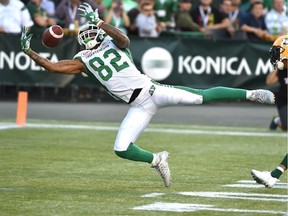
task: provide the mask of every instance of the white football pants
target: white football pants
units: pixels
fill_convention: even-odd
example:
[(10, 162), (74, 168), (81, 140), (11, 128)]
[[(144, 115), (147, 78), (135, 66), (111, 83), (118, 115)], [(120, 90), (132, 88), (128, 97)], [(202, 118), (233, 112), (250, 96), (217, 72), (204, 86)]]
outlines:
[[(135, 100), (131, 103), (127, 114), (121, 124), (115, 141), (114, 148), (115, 151), (126, 151), (129, 146), (131, 142), (134, 143), (144, 130), (147, 126), (154, 115), (157, 111), (159, 109), (180, 104), (185, 105), (202, 104), (203, 100), (202, 96), (187, 91), (172, 87), (172, 86), (151, 83), (143, 89)], [(154, 85), (155, 87), (155, 91), (150, 87)]]

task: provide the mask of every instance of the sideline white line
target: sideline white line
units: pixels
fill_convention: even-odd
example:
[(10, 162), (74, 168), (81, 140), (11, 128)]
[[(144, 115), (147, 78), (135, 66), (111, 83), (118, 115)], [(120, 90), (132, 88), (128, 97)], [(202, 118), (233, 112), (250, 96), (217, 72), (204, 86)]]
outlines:
[[(223, 185), (223, 187), (227, 187), (244, 188), (264, 188), (265, 186), (261, 184), (258, 184), (254, 181), (256, 180), (240, 180), (235, 184), (229, 184)], [(287, 189), (288, 191), (288, 183), (278, 182), (274, 186), (273, 188), (276, 189), (274, 188), (283, 189)]]
[[(148, 128), (144, 130), (147, 132), (169, 133), (180, 134), (202, 134), (217, 135), (236, 136), (240, 136), (273, 137), (287, 137), (287, 133), (278, 133), (258, 132), (252, 132), (230, 131), (216, 131), (202, 130), (198, 130), (188, 129), (190, 130), (182, 129), (170, 129), (152, 128)], [(118, 127), (106, 126), (102, 126), (80, 125), (76, 125), (54, 124), (43, 124), (31, 123), (27, 123), (25, 127), (30, 128), (54, 128), (75, 129), (89, 129), (94, 130), (113, 131), (117, 131)], [(0, 123), (0, 130), (3, 129), (15, 128), (20, 127), (9, 123)]]
[(253, 213), (266, 214), (273, 215), (271, 214), (278, 215), (282, 215), (286, 213), (284, 212), (279, 211), (263, 210), (257, 210), (237, 209), (232, 209), (216, 208), (212, 205), (195, 204), (191, 203), (172, 203), (156, 202), (151, 204), (140, 206), (134, 207), (131, 209), (136, 210), (143, 210), (158, 211), (179, 212), (185, 212), (206, 211), (212, 211), (225, 212), (246, 213)]
[(143, 197), (148, 197), (148, 198), (161, 196), (166, 194), (164, 193), (155, 193), (157, 192), (153, 193), (147, 194), (140, 196)]
[(2, 130), (14, 128), (18, 128), (20, 127), (15, 124), (9, 123), (0, 123), (0, 130)]
[[(223, 185), (223, 187), (227, 187), (242, 188), (265, 188), (265, 186), (261, 184), (245, 184), (241, 183), (243, 184), (229, 184)], [(283, 184), (277, 183), (273, 186), (274, 189), (278, 188), (276, 189), (287, 189), (288, 191), (288, 185), (286, 184), (287, 185)]]
[(186, 196), (202, 197), (213, 198), (235, 199), (246, 200), (269, 201), (278, 202), (288, 202), (288, 196), (286, 195), (265, 194), (245, 193), (222, 192), (179, 192), (178, 194)]

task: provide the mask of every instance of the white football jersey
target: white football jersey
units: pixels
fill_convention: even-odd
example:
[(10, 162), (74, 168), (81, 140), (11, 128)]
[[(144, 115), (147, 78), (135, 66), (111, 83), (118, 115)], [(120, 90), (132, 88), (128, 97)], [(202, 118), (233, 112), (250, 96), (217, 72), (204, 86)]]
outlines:
[(115, 45), (113, 40), (110, 36), (106, 36), (103, 41), (97, 49), (89, 50), (85, 50), (81, 51), (74, 56), (74, 59), (78, 59), (82, 61), (86, 68), (85, 73), (91, 78), (95, 78), (104, 86), (107, 91), (118, 98), (128, 102), (133, 92), (137, 88), (143, 88), (149, 84), (151, 84), (151, 79), (145, 75), (140, 72), (136, 67), (133, 61), (130, 51), (127, 49), (120, 49)]

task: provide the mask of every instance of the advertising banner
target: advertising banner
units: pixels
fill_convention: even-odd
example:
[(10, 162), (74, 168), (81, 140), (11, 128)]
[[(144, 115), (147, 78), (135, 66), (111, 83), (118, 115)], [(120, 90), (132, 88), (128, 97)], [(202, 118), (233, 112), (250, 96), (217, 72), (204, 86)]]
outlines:
[[(251, 89), (258, 88), (266, 88), (265, 80), (266, 76), (272, 69), (269, 59), (269, 49), (272, 44), (267, 42), (231, 41), (227, 40), (223, 41), (218, 41), (196, 38), (166, 36), (164, 37), (147, 39), (147, 38), (132, 37), (130, 48), (135, 64), (139, 70), (159, 82), (174, 85), (183, 85), (198, 88), (206, 88), (218, 86), (234, 87)], [(99, 84), (91, 81), (89, 78), (85, 78), (80, 75), (71, 75), (53, 74), (46, 71), (35, 63), (21, 51), (20, 40), (20, 36), (14, 36), (0, 35), (1, 42), (0, 47), (0, 84), (9, 85), (48, 86), (63, 87), (68, 85), (85, 86), (96, 86)], [(56, 47), (51, 49), (44, 47), (41, 42), (41, 38), (32, 38), (31, 47), (41, 55), (52, 61), (56, 61), (64, 59), (72, 59), (75, 54), (79, 51), (79, 46), (75, 37), (65, 37), (61, 43)]]

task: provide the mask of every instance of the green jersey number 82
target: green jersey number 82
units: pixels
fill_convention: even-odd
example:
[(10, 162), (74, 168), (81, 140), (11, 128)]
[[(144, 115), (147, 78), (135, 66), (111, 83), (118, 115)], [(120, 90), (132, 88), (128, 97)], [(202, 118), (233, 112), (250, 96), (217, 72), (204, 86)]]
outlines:
[[(112, 77), (113, 73), (112, 69), (110, 68), (112, 67), (118, 72), (130, 66), (129, 65), (126, 61), (121, 62), (121, 55), (114, 49), (109, 49), (103, 54), (104, 60), (111, 56), (112, 54), (115, 57), (110, 60), (109, 64), (106, 63), (105, 65), (104, 61), (99, 57), (96, 57), (90, 60), (89, 63), (92, 68), (96, 71), (97, 71), (100, 77), (105, 81), (107, 81)], [(101, 66), (96, 66), (95, 62), (96, 62)]]

